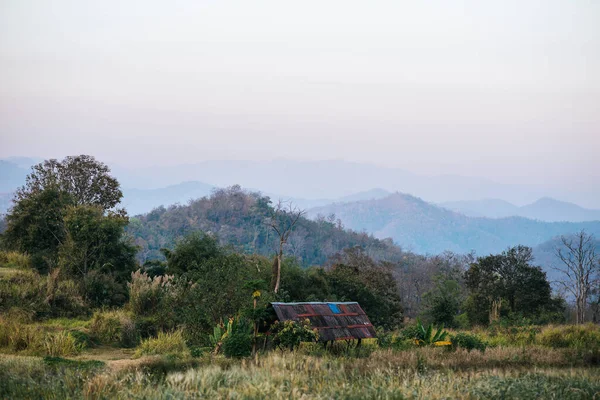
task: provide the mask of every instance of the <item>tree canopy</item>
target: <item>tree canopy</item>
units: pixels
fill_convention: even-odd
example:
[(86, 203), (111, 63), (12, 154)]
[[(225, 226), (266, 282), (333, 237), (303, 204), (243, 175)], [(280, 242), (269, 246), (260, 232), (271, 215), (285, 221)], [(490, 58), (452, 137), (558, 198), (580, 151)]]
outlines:
[(110, 170), (106, 165), (87, 155), (67, 157), (61, 161), (51, 159), (34, 166), (27, 178), (24, 186), (17, 190), (14, 201), (14, 205), (6, 217), (6, 230), (3, 235), (3, 244), (7, 248), (29, 254), (35, 267), (42, 273), (58, 267), (62, 268), (64, 273), (84, 276), (92, 270), (100, 270), (106, 273), (115, 273), (122, 279), (126, 278), (135, 265), (135, 248), (124, 239), (124, 230), (128, 222), (126, 212), (115, 208), (122, 196), (118, 181), (110, 175)]
[(530, 317), (535, 317), (545, 310), (550, 311), (555, 305), (551, 295), (551, 288), (545, 274), (540, 267), (531, 265), (533, 258), (530, 247), (516, 246), (508, 249), (500, 254), (481, 257), (471, 264), (465, 275), (466, 285), (471, 292), (468, 302), (467, 310), (471, 321), (484, 324), (512, 313), (516, 313)]
[(118, 204), (123, 196), (118, 181), (110, 175), (110, 169), (103, 163), (96, 160), (93, 156), (85, 155), (67, 157), (61, 161), (53, 159), (47, 160), (32, 167), (32, 172), (27, 176), (25, 185), (17, 190), (15, 197), (15, 203), (51, 188), (68, 195), (72, 205), (94, 205), (106, 210), (113, 208)]

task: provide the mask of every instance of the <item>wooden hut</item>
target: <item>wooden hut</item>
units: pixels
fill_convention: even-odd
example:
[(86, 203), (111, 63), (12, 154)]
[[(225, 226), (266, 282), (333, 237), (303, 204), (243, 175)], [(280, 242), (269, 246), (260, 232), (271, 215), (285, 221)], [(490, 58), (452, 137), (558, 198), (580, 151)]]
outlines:
[(309, 302), (287, 303), (275, 302), (271, 304), (279, 321), (295, 320), (296, 321), (309, 319), (311, 327), (318, 330), (320, 342), (328, 342), (338, 340), (359, 340), (359, 344), (362, 339), (376, 337), (376, 332), (368, 317), (357, 302)]

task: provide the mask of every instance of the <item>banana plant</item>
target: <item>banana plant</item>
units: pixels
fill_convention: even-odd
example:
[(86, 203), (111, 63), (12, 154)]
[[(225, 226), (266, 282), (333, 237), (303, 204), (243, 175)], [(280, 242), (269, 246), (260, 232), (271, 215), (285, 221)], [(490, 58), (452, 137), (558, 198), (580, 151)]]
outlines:
[(210, 342), (214, 349), (212, 353), (217, 354), (222, 346), (224, 340), (232, 334), (234, 322), (234, 318), (230, 318), (227, 322), (223, 323), (223, 320), (217, 325), (213, 328), (213, 334), (208, 334)]
[(427, 328), (417, 319), (417, 333), (415, 339), (415, 344), (419, 346), (450, 346), (452, 342), (445, 340), (449, 333), (445, 331), (443, 325), (436, 330), (433, 324), (429, 324)]

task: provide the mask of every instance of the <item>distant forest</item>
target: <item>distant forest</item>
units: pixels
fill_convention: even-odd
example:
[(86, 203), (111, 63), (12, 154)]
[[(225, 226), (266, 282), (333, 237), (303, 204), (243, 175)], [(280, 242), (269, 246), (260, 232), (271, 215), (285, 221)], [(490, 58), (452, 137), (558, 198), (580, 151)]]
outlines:
[[(167, 208), (161, 206), (147, 214), (130, 218), (130, 223), (126, 230), (134, 239), (139, 249), (138, 258), (141, 263), (154, 259), (165, 259), (160, 248), (170, 248), (176, 243), (177, 239), (195, 231), (201, 231), (212, 235), (224, 246), (229, 246), (238, 251), (248, 254), (273, 255), (277, 247), (278, 239), (265, 221), (273, 214), (274, 210), (269, 198), (256, 192), (245, 191), (236, 185), (229, 188), (215, 190), (212, 195), (192, 201), (187, 205), (174, 205)], [(313, 220), (301, 216), (285, 246), (285, 253), (297, 259), (302, 266), (322, 265), (331, 257), (345, 248), (359, 246), (372, 258), (379, 261), (397, 262), (403, 258), (404, 252), (389, 239), (380, 240), (366, 233), (360, 233), (345, 229), (340, 221), (331, 215)]]

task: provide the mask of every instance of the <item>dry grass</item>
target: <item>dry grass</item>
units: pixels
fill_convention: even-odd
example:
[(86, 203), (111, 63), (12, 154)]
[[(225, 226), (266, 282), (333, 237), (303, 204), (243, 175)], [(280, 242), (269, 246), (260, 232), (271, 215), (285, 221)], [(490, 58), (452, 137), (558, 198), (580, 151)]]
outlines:
[(422, 349), (398, 352), (376, 350), (368, 358), (351, 358), (330, 356), (318, 357), (295, 353), (270, 353), (255, 359), (238, 361), (218, 357), (199, 360), (192, 369), (188, 360), (171, 361), (159, 356), (108, 362), (106, 367), (82, 368), (75, 364), (71, 368), (46, 366), (39, 358), (0, 356), (0, 397), (53, 398), (71, 397), (92, 399), (109, 398), (185, 399), (192, 398), (231, 399), (332, 399), (399, 398), (432, 399), (455, 398), (490, 399), (554, 398), (559, 399), (586, 399), (600, 396), (600, 369), (568, 366), (567, 350), (554, 350), (543, 354), (543, 349), (536, 348), (525, 351), (525, 363), (516, 348), (492, 350), (483, 354), (478, 352), (446, 352), (441, 349)]
[(0, 268), (13, 269), (22, 270), (31, 268), (31, 262), (30, 257), (26, 254), (21, 253), (14, 251), (0, 251)]
[[(209, 366), (168, 375), (165, 382), (168, 389), (185, 397), (222, 398), (432, 398), (528, 398), (528, 389), (533, 387), (538, 395), (562, 395), (557, 398), (583, 398), (600, 390), (600, 385), (589, 387), (588, 383), (598, 381), (600, 374), (597, 370), (576, 369), (544, 369), (512, 370), (493, 368), (478, 370), (428, 370), (426, 366), (419, 366), (418, 358), (392, 357), (388, 354), (380, 354), (363, 364), (365, 360), (327, 359), (287, 354), (272, 354), (256, 363), (248, 362), (225, 369), (215, 366)], [(439, 358), (426, 352), (427, 362)], [(585, 388), (572, 397), (568, 393), (571, 389), (581, 390)], [(507, 393), (511, 384), (515, 394)]]
[[(112, 398), (185, 399), (189, 398), (242, 399), (332, 399), (397, 398), (434, 399), (451, 398), (484, 399), (512, 399), (535, 398), (574, 399), (600, 398), (600, 356), (597, 350), (581, 348), (580, 343), (592, 343), (599, 328), (592, 326), (574, 327), (560, 326), (540, 329), (532, 343), (525, 345), (498, 345), (483, 352), (425, 347), (405, 350), (378, 349), (374, 341), (365, 341), (362, 351), (337, 354), (323, 352), (321, 346), (309, 345), (294, 353), (276, 351), (261, 355), (256, 359), (234, 360), (207, 354), (199, 358), (191, 358), (180, 331), (145, 341), (136, 351), (106, 346), (86, 350), (72, 361), (60, 359), (48, 363), (37, 357), (0, 356), (0, 398)], [(32, 335), (31, 343), (45, 343), (34, 339), (39, 332), (55, 334), (71, 329), (85, 329), (90, 323), (85, 321), (53, 320), (41, 325), (22, 325), (28, 328), (19, 332), (26, 344), (28, 335)], [(555, 339), (564, 337), (563, 332), (571, 335), (566, 347), (553, 344)], [(21, 354), (42, 354), (47, 352), (25, 350)], [(100, 367), (91, 360), (102, 360)]]
[(21, 270), (14, 268), (12, 268), (0, 267), (0, 280), (3, 279), (8, 279), (14, 276), (20, 272)]
[(171, 332), (160, 332), (156, 338), (149, 338), (142, 341), (134, 354), (138, 357), (145, 355), (156, 355), (169, 354), (184, 355), (189, 352), (184, 338), (184, 334), (182, 330), (178, 330)]
[(96, 311), (93, 315), (89, 325), (91, 336), (98, 342), (107, 345), (119, 345), (125, 347), (134, 347), (138, 340), (138, 335), (135, 324), (130, 313), (123, 310), (111, 310), (109, 311)]

